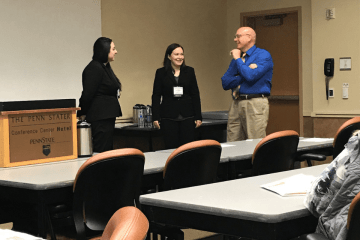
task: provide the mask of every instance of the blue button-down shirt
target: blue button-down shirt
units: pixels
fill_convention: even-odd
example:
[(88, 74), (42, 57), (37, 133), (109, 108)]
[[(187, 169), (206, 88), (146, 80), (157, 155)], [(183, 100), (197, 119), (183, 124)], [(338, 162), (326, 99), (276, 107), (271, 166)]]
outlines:
[[(273, 61), (271, 56), (269, 52), (263, 49), (257, 48), (255, 45), (246, 52), (245, 59), (245, 64), (240, 57), (236, 60), (232, 60), (228, 69), (221, 79), (224, 90), (235, 89), (239, 85), (241, 86), (239, 92), (241, 94), (265, 94), (269, 95), (271, 89), (272, 83), (271, 83), (273, 71)], [(256, 64), (258, 68), (252, 69), (248, 66), (251, 64)]]

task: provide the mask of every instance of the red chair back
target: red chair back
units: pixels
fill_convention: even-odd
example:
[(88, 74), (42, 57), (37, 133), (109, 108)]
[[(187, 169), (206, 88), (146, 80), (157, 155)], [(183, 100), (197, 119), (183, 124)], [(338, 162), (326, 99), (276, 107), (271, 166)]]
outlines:
[(137, 149), (119, 149), (101, 153), (94, 156), (87, 160), (80, 168), (76, 176), (73, 189), (74, 193), (73, 198), (73, 213), (75, 225), (79, 239), (85, 239), (85, 229), (88, 228), (91, 230), (103, 230), (111, 217), (118, 209), (127, 206), (140, 206), (139, 201), (145, 158), (143, 153)]
[(166, 190), (182, 188), (216, 182), (217, 170), (220, 159), (222, 149), (220, 143), (214, 140), (201, 140), (199, 141), (191, 142), (183, 145), (176, 149), (168, 158), (163, 173), (164, 181), (162, 190)]
[(296, 156), (299, 139), (299, 134), (292, 130), (287, 130), (270, 134), (261, 140), (257, 145), (255, 149), (252, 158), (253, 166), (252, 175), (259, 175), (277, 172), (293, 169), (293, 167)]
[(354, 131), (360, 129), (360, 117), (355, 117), (343, 123), (336, 133), (334, 137), (333, 146), (333, 159), (335, 159), (343, 150), (345, 145), (348, 141)]

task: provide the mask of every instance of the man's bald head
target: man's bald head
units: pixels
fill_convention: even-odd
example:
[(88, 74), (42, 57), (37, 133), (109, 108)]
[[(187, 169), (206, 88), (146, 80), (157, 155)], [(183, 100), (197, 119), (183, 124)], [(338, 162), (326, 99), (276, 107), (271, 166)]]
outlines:
[(237, 30), (234, 41), (237, 43), (237, 48), (244, 52), (245, 52), (249, 49), (254, 45), (255, 45), (256, 39), (256, 34), (254, 30), (252, 28), (248, 27), (242, 27)]
[(253, 39), (255, 43), (256, 39), (256, 34), (254, 30), (250, 27), (240, 27), (242, 28), (238, 28), (246, 34), (250, 34), (249, 35), (252, 39), (252, 41)]

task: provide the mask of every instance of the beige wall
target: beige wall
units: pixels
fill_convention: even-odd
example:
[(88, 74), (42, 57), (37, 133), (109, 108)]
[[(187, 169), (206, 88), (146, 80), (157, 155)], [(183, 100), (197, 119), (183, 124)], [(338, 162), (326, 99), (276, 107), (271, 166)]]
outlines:
[(128, 118), (132, 116), (132, 108), (136, 103), (151, 104), (152, 87), (156, 69), (161, 67), (167, 45), (175, 42), (180, 43), (185, 49), (186, 64), (195, 68), (201, 97), (203, 111), (222, 110), (228, 110), (230, 99), (229, 93), (222, 89), (220, 78), (226, 70), (229, 62), (228, 49), (226, 45), (226, 17), (227, 13), (226, 0), (211, 1), (205, 0), (184, 0), (180, 1), (170, 0), (154, 0), (150, 1), (136, 0), (129, 1), (121, 0), (102, 0), (102, 35), (112, 38), (117, 47), (118, 53), (116, 59), (112, 66), (123, 85), (123, 90), (120, 101), (123, 111), (123, 118)]
[(299, 17), (299, 26), (301, 23), (301, 28), (299, 32), (299, 55), (301, 59), (301, 65), (300, 74), (302, 85), (300, 88), (300, 95), (303, 91), (302, 104), (303, 108), (302, 108), (304, 116), (310, 116), (312, 111), (312, 68), (311, 53), (312, 45), (311, 38), (312, 40), (311, 21), (311, 0), (289, 0), (285, 1), (279, 0), (255, 0), (251, 1), (243, 0), (227, 0), (227, 32), (228, 40), (227, 42), (228, 48), (234, 47), (233, 37), (237, 28), (240, 26), (240, 14), (244, 13), (262, 11), (267, 11), (275, 9), (279, 9), (301, 7), (301, 14)]
[[(322, 117), (332, 115), (336, 117), (347, 116), (352, 116), (355, 114), (360, 114), (360, 96), (359, 91), (360, 87), (359, 74), (359, 49), (360, 29), (359, 24), (360, 20), (359, 11), (359, 0), (344, 0), (340, 1), (330, 0), (313, 0), (311, 5), (312, 7), (312, 18), (313, 24), (312, 35), (313, 53), (312, 51), (313, 65), (312, 77), (313, 81), (313, 116)], [(330, 87), (334, 89), (334, 97), (326, 101), (325, 88), (325, 79), (323, 71), (324, 58), (335, 58), (335, 67), (334, 76), (330, 81)], [(351, 57), (352, 61), (352, 67), (351, 71), (339, 71), (339, 57)], [(335, 8), (335, 19), (325, 20), (325, 8)], [(342, 99), (342, 83), (349, 83), (349, 99)]]

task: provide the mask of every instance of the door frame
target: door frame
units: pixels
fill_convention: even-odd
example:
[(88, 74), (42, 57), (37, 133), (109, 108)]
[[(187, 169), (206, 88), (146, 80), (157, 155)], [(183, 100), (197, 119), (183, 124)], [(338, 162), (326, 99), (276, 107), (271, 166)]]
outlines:
[(299, 62), (298, 60), (299, 78), (299, 102), (300, 132), (300, 136), (304, 136), (304, 132), (303, 105), (303, 95), (302, 78), (303, 78), (302, 65), (302, 21), (301, 6), (297, 7), (295, 7), (275, 9), (258, 11), (248, 12), (244, 12), (240, 13), (240, 25), (241, 27), (245, 26), (246, 20), (247, 18), (252, 17), (259, 17), (267, 15), (281, 14), (292, 13), (296, 12), (298, 16), (298, 56)]

